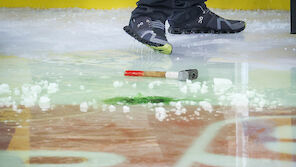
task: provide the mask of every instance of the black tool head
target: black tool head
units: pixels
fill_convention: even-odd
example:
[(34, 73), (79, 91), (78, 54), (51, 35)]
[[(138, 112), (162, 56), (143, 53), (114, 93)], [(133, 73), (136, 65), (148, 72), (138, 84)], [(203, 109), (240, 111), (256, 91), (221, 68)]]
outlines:
[(178, 78), (180, 81), (193, 80), (197, 79), (198, 77), (198, 70), (196, 69), (191, 69), (187, 70), (184, 70), (179, 72)]

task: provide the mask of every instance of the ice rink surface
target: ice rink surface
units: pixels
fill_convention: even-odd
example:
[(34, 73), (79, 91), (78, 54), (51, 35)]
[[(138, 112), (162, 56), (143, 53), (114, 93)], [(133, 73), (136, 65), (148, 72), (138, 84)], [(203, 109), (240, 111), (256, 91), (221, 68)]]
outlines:
[[(198, 166), (202, 167), (215, 166), (229, 166), (242, 167), (249, 166), (296, 167), (296, 36), (290, 34), (289, 11), (243, 11), (213, 10), (217, 14), (230, 19), (241, 19), (247, 22), (246, 30), (237, 34), (210, 34), (172, 35), (167, 33), (168, 40), (173, 46), (173, 54), (169, 56), (160, 54), (139, 43), (126, 34), (122, 29), (129, 21), (131, 9), (110, 10), (57, 9), (45, 10), (0, 8), (0, 135), (0, 162), (6, 166), (87, 166)], [(197, 80), (184, 82), (154, 78), (132, 78), (123, 76), (124, 70), (144, 70), (177, 71), (198, 68), (200, 76)], [(108, 98), (125, 97), (133, 99), (157, 97), (170, 98), (171, 102), (155, 102), (136, 104), (122, 102), (110, 103)]]

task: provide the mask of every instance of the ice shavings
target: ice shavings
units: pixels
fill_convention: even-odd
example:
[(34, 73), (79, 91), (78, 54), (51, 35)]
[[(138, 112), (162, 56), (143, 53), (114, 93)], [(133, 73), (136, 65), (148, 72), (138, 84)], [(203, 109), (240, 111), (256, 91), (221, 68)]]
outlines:
[(21, 110), (17, 108), (19, 107), (17, 106), (22, 105), (25, 107), (32, 107), (36, 105), (38, 105), (42, 111), (46, 111), (51, 107), (50, 104), (50, 100), (49, 95), (52, 94), (56, 93), (58, 90), (58, 84), (56, 83), (50, 83), (47, 81), (42, 81), (31, 84), (24, 84), (19, 87), (12, 88), (11, 90), (7, 91), (10, 85), (6, 84), (1, 84), (4, 91), (5, 88), (7, 94), (3, 94), (7, 96), (5, 97), (0, 97), (0, 106), (5, 107), (12, 107), (12, 110), (17, 112), (21, 112)]
[(31, 85), (27, 84), (28, 85), (23, 85), (21, 89), (22, 91), (21, 100), (20, 104), (25, 106), (26, 107), (30, 107), (34, 106), (38, 98), (38, 94), (42, 91), (35, 85)]
[(214, 90), (215, 94), (219, 95), (224, 93), (232, 87), (232, 81), (228, 79), (222, 78), (214, 78)]
[(50, 109), (50, 99), (46, 96), (42, 96), (41, 98), (40, 96), (39, 102), (40, 103), (38, 103), (40, 108), (41, 108), (42, 111), (46, 111)]
[(108, 108), (109, 112), (115, 112), (116, 111), (116, 107), (114, 105), (110, 105)]
[(184, 85), (184, 86), (180, 88), (180, 92), (184, 93), (182, 94), (187, 94), (188, 90), (188, 89), (187, 85)]
[(113, 84), (114, 89), (115, 88), (119, 88), (123, 86), (124, 83), (120, 81), (114, 81)]
[(48, 94), (52, 94), (57, 92), (59, 89), (58, 84), (55, 83), (51, 83), (49, 84), (47, 90), (48, 88)]
[(101, 107), (102, 111), (105, 112), (107, 111), (107, 107), (109, 107), (105, 104), (104, 103)]
[(15, 96), (19, 96), (21, 93), (19, 89), (17, 88), (14, 89), (14, 94)]
[(12, 105), (12, 110), (18, 113), (21, 113), (22, 111), (22, 109), (19, 109), (17, 105), (16, 106), (16, 102), (13, 102)]
[(154, 81), (150, 83), (149, 83), (148, 87), (151, 89), (152, 89), (156, 86), (159, 86), (163, 83), (160, 81)]
[(94, 99), (93, 99), (87, 103), (88, 105), (89, 106), (93, 108), (94, 109), (98, 109), (98, 105), (96, 100)]
[(200, 91), (201, 87), (201, 83), (199, 82), (195, 82), (188, 85), (188, 86), (191, 93), (198, 93)]
[(80, 105), (80, 111), (83, 112), (87, 112), (89, 107), (87, 102), (82, 102)]
[(123, 113), (129, 113), (130, 111), (130, 107), (126, 106), (123, 106)]
[(0, 98), (0, 107), (9, 107), (13, 104), (11, 96), (7, 97)]
[(199, 101), (199, 104), (202, 108), (203, 109), (206, 111), (210, 112), (211, 114), (213, 112), (213, 108), (211, 104), (209, 102), (205, 101), (201, 101), (200, 103)]
[(0, 95), (5, 94), (10, 94), (11, 90), (10, 92), (10, 88), (8, 84), (0, 84)]
[(170, 106), (175, 107), (169, 110), (173, 112), (174, 112), (174, 114), (179, 116), (186, 113), (187, 111), (187, 109), (183, 107), (182, 102), (180, 101), (176, 102), (172, 102), (171, 101)]
[(195, 109), (194, 113), (196, 116), (200, 116), (200, 112), (196, 110)]
[(200, 90), (201, 94), (204, 94), (208, 93), (208, 89), (207, 82), (203, 82), (202, 86)]
[(187, 79), (186, 82), (186, 84), (192, 84), (192, 80)]
[(204, 94), (208, 92), (208, 87), (207, 87), (205, 82), (203, 85), (203, 87), (202, 87), (200, 82), (192, 82), (191, 80), (187, 80), (185, 84), (179, 84), (179, 89), (181, 93), (186, 94), (190, 94), (188, 93), (195, 94), (200, 93)]
[[(95, 99), (90, 100), (92, 101), (85, 101), (80, 104), (80, 112), (88, 112), (90, 107), (94, 108), (92, 109), (97, 109), (98, 107), (97, 103)], [(104, 110), (106, 110), (106, 106), (103, 107), (105, 107)]]
[(230, 105), (238, 109), (244, 107), (248, 107), (257, 112), (263, 111), (264, 108), (272, 109), (276, 107), (276, 106), (280, 106), (279, 102), (276, 100), (268, 100), (263, 94), (259, 93), (254, 90), (248, 90), (244, 92), (229, 92), (225, 93), (222, 95), (217, 96), (219, 105)]
[(155, 118), (162, 122), (166, 117), (167, 119), (168, 114), (167, 116), (167, 112), (165, 108), (161, 107), (156, 107), (155, 110)]

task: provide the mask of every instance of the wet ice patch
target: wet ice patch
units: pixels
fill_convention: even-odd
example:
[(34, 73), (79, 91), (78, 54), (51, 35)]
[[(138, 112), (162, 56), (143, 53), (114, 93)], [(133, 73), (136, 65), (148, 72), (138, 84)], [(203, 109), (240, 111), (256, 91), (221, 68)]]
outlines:
[(80, 86), (80, 90), (85, 90), (85, 86), (81, 85)]

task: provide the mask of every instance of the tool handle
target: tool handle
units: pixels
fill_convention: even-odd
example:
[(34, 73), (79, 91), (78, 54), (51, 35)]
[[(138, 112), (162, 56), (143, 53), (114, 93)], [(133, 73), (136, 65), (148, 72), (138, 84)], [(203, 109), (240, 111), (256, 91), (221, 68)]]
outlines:
[(144, 76), (147, 77), (154, 77), (165, 78), (166, 76), (166, 74), (165, 76), (166, 72), (154, 71), (144, 71)]
[(126, 76), (130, 76), (145, 77), (156, 77), (165, 78), (166, 76), (166, 72), (154, 71), (125, 71), (124, 75)]
[(144, 74), (144, 71), (125, 71), (124, 75), (127, 76), (140, 76), (138, 77), (142, 76), (143, 78)]

